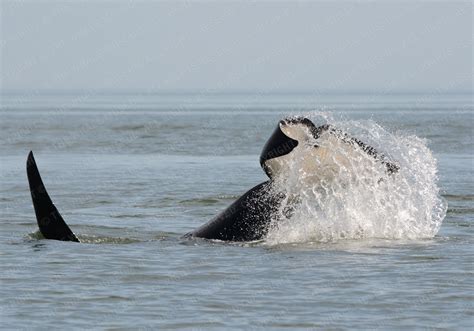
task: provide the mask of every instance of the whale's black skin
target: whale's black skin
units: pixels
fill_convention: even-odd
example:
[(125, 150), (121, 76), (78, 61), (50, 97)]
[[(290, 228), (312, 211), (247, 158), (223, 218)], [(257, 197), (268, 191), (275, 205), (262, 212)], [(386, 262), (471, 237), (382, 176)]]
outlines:
[(64, 241), (68, 241), (79, 242), (78, 238), (73, 233), (65, 222), (50, 198), (43, 183), (40, 175), (32, 152), (30, 151), (27, 161), (27, 173), (33, 204), (35, 211), (38, 225), (41, 233), (47, 239), (54, 239)]
[(216, 239), (226, 241), (252, 241), (261, 239), (267, 234), (270, 222), (275, 215), (284, 196), (273, 192), (271, 181), (267, 181), (256, 186), (247, 192), (214, 218), (194, 231), (184, 236), (187, 237), (197, 237), (209, 239)]
[[(264, 238), (268, 232), (271, 222), (278, 219), (278, 211), (284, 198), (284, 194), (275, 190), (273, 183), (273, 176), (275, 176), (266, 165), (267, 161), (290, 153), (298, 146), (299, 142), (285, 135), (281, 129), (282, 125), (299, 125), (306, 126), (315, 140), (314, 148), (318, 148), (317, 140), (323, 132), (328, 131), (349, 144), (356, 145), (367, 153), (385, 164), (389, 173), (397, 172), (399, 168), (396, 164), (387, 161), (384, 155), (379, 153), (372, 147), (356, 139), (329, 125), (315, 126), (313, 122), (303, 117), (295, 117), (281, 120), (265, 145), (260, 157), (260, 164), (270, 179), (252, 188), (217, 216), (197, 229), (184, 236), (227, 241), (252, 241)], [(67, 225), (48, 195), (41, 178), (31, 151), (27, 161), (27, 171), (31, 194), (38, 224), (40, 231), (46, 239), (80, 242)], [(283, 212), (287, 218), (291, 213), (291, 205), (289, 210)]]
[(298, 145), (298, 141), (288, 137), (280, 130), (280, 124), (284, 121), (280, 121), (269, 139), (264, 146), (264, 147), (260, 156), (260, 164), (261, 166), (269, 177), (272, 178), (271, 170), (266, 166), (265, 161), (288, 154)]

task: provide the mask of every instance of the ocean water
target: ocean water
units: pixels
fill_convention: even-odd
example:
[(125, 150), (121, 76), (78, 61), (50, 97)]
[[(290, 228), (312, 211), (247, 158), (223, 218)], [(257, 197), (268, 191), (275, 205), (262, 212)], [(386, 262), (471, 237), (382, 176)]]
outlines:
[[(474, 288), (473, 268), (474, 200), (473, 189), (473, 96), (464, 94), (398, 95), (335, 94), (331, 95), (288, 94), (211, 94), (79, 93), (12, 93), (2, 95), (0, 117), (0, 321), (1, 329), (95, 328), (100, 329), (263, 329), (329, 329), (333, 330), (372, 329), (473, 329), (473, 310)], [(373, 198), (391, 202), (392, 209), (374, 211), (363, 200), (351, 200), (352, 210), (331, 195), (323, 200), (307, 200), (295, 223), (287, 222), (264, 241), (242, 244), (182, 239), (182, 235), (207, 221), (250, 188), (267, 179), (258, 162), (261, 149), (280, 118), (297, 114), (309, 116), (316, 122), (333, 122), (369, 141), (407, 169), (405, 186), (394, 186), (390, 192), (372, 191)], [(39, 238), (25, 171), (26, 155), (32, 149), (46, 186), (61, 214), (83, 243), (60, 242)], [(346, 187), (349, 197), (363, 194), (352, 187)]]

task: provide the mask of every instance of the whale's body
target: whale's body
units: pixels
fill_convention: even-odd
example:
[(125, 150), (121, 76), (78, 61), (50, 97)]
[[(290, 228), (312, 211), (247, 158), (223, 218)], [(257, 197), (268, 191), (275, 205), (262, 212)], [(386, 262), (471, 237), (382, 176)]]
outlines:
[[(298, 168), (312, 181), (327, 181), (338, 176), (342, 168), (349, 166), (353, 159), (362, 159), (366, 162), (378, 162), (386, 167), (388, 174), (398, 171), (398, 166), (388, 161), (373, 148), (355, 139), (328, 125), (316, 127), (309, 119), (297, 117), (281, 120), (264, 147), (260, 157), (260, 164), (270, 179), (252, 188), (214, 218), (197, 229), (184, 236), (227, 241), (250, 241), (259, 240), (265, 237), (273, 221), (278, 221), (280, 212), (281, 203), (285, 196), (284, 192), (278, 190), (274, 182), (285, 178), (295, 165), (295, 155), (299, 155)], [(27, 172), (31, 194), (38, 224), (41, 233), (46, 239), (79, 242), (78, 238), (70, 229), (49, 197), (40, 175), (32, 152), (30, 152), (27, 162)]]
[(196, 237), (229, 241), (252, 241), (262, 239), (267, 233), (269, 224), (273, 218), (277, 213), (282, 196), (273, 193), (271, 181), (267, 181), (256, 186), (247, 192), (214, 218), (197, 229), (187, 234), (186, 237)]

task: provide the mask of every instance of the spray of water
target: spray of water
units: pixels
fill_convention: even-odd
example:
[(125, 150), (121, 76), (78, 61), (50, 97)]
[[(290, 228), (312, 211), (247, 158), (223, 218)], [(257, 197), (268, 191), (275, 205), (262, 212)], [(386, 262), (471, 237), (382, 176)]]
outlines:
[[(372, 120), (359, 121), (339, 119), (325, 113), (305, 114), (317, 125), (330, 124), (374, 147), (399, 166), (399, 170), (391, 175), (384, 164), (355, 146), (348, 147), (346, 143), (335, 144), (333, 140), (318, 139), (297, 151), (291, 161), (287, 171), (275, 179), (275, 191), (285, 192), (285, 198), (270, 228), (266, 240), (270, 245), (275, 244), (313, 241), (330, 242), (345, 239), (380, 238), (389, 239), (411, 239), (430, 238), (436, 235), (446, 214), (447, 205), (439, 193), (436, 160), (427, 146), (427, 141), (414, 136), (401, 133), (390, 133)], [(307, 156), (314, 144), (333, 152), (313, 160), (319, 165), (317, 173), (308, 173), (305, 169)]]

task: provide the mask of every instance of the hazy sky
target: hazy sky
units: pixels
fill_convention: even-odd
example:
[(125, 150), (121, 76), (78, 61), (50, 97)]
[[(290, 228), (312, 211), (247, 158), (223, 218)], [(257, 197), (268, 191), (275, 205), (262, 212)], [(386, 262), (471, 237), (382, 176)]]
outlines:
[(1, 81), (3, 89), (128, 89), (173, 90), (352, 90), (406, 91), (425, 90), (473, 90), (473, 10), (471, 2), (440, 1), (436, 2), (396, 1), (388, 2), (356, 1), (320, 2), (235, 2), (227, 3), (186, 1), (178, 3), (150, 1), (1, 1)]

